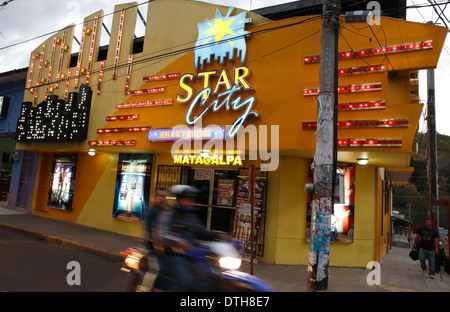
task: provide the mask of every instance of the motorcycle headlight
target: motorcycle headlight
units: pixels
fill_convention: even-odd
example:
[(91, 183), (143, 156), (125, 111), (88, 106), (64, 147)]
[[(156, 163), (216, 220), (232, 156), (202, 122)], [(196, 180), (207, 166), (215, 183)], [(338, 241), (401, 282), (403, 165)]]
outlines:
[(139, 269), (139, 258), (129, 255), (125, 260), (125, 264), (129, 267), (133, 269)]
[(239, 269), (241, 265), (241, 259), (232, 257), (221, 257), (219, 261), (220, 267), (225, 269), (234, 270)]

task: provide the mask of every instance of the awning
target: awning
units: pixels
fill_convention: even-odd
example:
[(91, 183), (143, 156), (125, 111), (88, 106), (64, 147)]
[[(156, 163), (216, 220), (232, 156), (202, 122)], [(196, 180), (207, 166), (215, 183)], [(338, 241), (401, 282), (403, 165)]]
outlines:
[(413, 222), (409, 220), (395, 215), (391, 215), (392, 219), (395, 220), (395, 219), (398, 220), (406, 222), (411, 224), (415, 224)]
[(414, 171), (414, 167), (409, 167), (411, 168), (391, 168), (387, 169), (387, 175), (392, 184), (407, 184), (412, 175)]

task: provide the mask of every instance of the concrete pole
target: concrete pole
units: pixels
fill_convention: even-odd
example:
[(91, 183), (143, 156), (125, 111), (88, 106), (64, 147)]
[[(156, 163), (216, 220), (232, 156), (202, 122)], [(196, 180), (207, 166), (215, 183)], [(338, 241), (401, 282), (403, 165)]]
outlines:
[(427, 69), (427, 89), (428, 87), (427, 113), (428, 149), (428, 189), (429, 193), (428, 198), (428, 214), (432, 222), (434, 229), (438, 230), (439, 224), (439, 207), (434, 203), (439, 200), (438, 189), (437, 154), (437, 141), (435, 113), (435, 92), (434, 69)]
[(325, 0), (323, 7), (320, 76), (318, 110), (318, 117), (316, 137), (316, 150), (314, 158), (314, 186), (312, 202), (311, 230), (307, 285), (307, 291), (326, 291), (328, 287), (331, 216), (333, 208), (333, 189), (336, 167), (336, 148), (335, 144), (336, 130), (337, 74), (339, 22), (338, 9), (338, 0)]

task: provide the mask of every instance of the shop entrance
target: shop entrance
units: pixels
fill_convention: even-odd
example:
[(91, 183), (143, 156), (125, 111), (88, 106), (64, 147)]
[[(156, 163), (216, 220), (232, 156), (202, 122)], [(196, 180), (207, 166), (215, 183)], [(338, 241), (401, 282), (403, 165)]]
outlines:
[(210, 168), (194, 167), (187, 167), (187, 179), (186, 184), (196, 187), (201, 191), (197, 204), (196, 204), (199, 209), (199, 217), (207, 228), (213, 230), (217, 230), (229, 233), (232, 231), (235, 211), (235, 196), (234, 192), (238, 169), (232, 169)]
[[(190, 185), (199, 189), (201, 193), (196, 204), (198, 208), (198, 216), (207, 229), (222, 231), (230, 234), (236, 239), (243, 241), (248, 241), (249, 236), (250, 216), (248, 197), (248, 168), (242, 167), (227, 168), (223, 167), (190, 166), (158, 165), (157, 188), (164, 189), (169, 191), (172, 186), (177, 184)], [(267, 172), (263, 172), (257, 169), (255, 173), (256, 177), (255, 186), (255, 228), (258, 238), (256, 251), (258, 256), (264, 256), (265, 207), (267, 184), (268, 177)]]

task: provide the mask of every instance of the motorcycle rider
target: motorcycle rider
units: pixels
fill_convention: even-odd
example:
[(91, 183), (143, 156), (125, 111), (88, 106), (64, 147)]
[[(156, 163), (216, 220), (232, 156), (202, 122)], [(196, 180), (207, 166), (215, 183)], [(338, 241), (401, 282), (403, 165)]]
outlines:
[(222, 232), (206, 230), (196, 213), (197, 209), (194, 205), (197, 197), (200, 191), (194, 187), (185, 185), (176, 185), (171, 188), (171, 195), (176, 198), (176, 202), (171, 214), (167, 216), (160, 221), (161, 229), (161, 236), (163, 243), (166, 247), (166, 258), (168, 261), (170, 275), (177, 283), (173, 291), (191, 291), (196, 290), (193, 277), (194, 269), (191, 262), (186, 253), (197, 240), (208, 240), (220, 239), (229, 240), (229, 236)]
[(167, 202), (166, 197), (167, 199), (168, 192), (164, 189), (157, 188), (155, 192), (155, 197), (153, 205), (146, 211), (145, 216), (145, 225), (147, 234), (148, 244), (148, 248), (152, 256), (156, 257), (158, 263), (159, 269), (158, 276), (155, 281), (155, 288), (164, 287), (164, 280), (160, 278), (162, 274), (163, 275), (167, 275), (167, 268), (164, 251), (161, 247), (155, 240), (155, 228), (157, 225), (157, 221), (164, 213)]

